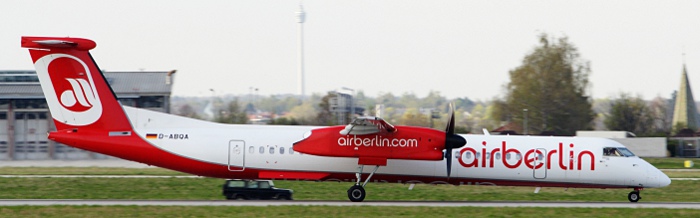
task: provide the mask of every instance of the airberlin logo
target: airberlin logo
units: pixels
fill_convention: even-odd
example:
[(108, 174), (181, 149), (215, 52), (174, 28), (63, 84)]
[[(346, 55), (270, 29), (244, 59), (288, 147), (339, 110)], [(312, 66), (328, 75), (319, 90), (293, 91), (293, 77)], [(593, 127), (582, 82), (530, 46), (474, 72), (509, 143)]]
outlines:
[(85, 126), (93, 123), (101, 117), (103, 108), (93, 80), (91, 72), (87, 64), (79, 58), (68, 54), (50, 54), (42, 57), (35, 62), (35, 67), (43, 89), (48, 104), (55, 120), (69, 125), (78, 126)]
[(349, 135), (345, 137), (339, 137), (337, 141), (339, 146), (352, 146), (379, 147), (407, 147), (414, 148), (418, 147), (418, 140), (416, 139), (391, 138), (386, 138), (376, 135), (374, 137), (358, 138), (357, 135), (351, 136)]
[(92, 103), (96, 102), (95, 97), (93, 90), (86, 80), (81, 78), (74, 79), (72, 78), (65, 78), (71, 84), (72, 90), (64, 90), (60, 96), (60, 103), (67, 109), (73, 111), (85, 111), (93, 107)]

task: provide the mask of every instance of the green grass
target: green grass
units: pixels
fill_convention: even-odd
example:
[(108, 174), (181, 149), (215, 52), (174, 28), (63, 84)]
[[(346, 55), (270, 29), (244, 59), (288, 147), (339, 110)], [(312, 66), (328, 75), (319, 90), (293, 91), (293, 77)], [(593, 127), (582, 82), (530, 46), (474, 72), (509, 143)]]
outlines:
[(666, 170), (662, 170), (665, 174), (671, 178), (700, 178), (700, 171), (676, 171)]
[[(700, 169), (700, 158), (642, 158), (645, 160), (656, 167), (660, 169)], [(684, 167), (684, 163), (686, 160), (690, 160), (694, 162), (694, 166), (691, 168), (686, 168)]]
[[(213, 200), (223, 199), (221, 192), (222, 179), (201, 178), (17, 178), (0, 178), (0, 199), (168, 199)], [(627, 202), (626, 195), (632, 189), (580, 189), (544, 188), (536, 195), (533, 187), (456, 186), (450, 185), (416, 185), (413, 190), (408, 190), (409, 185), (388, 183), (369, 183), (366, 187), (368, 195), (366, 200), (435, 201), (578, 201), (605, 202)], [(294, 198), (298, 200), (347, 200), (346, 191), (353, 183), (341, 182), (276, 181), (276, 186), (283, 188), (289, 188), (294, 190)], [(642, 192), (643, 201), (684, 202), (691, 202), (698, 201), (697, 197), (700, 193), (700, 181), (675, 181), (668, 187), (657, 189), (647, 189)]]
[[(0, 178), (0, 199), (173, 199), (181, 199), (204, 200), (223, 199), (220, 193), (223, 180), (208, 178), (121, 178)], [(626, 194), (631, 190), (623, 189), (580, 189), (544, 188), (536, 195), (533, 187), (452, 186), (448, 185), (416, 185), (413, 190), (408, 190), (409, 185), (399, 184), (386, 184), (370, 183), (366, 188), (368, 195), (367, 200), (428, 200), (461, 201), (535, 200), (550, 201), (611, 201), (626, 202)], [(159, 168), (132, 169), (128, 168), (64, 167), (53, 168), (31, 167), (0, 167), (0, 174), (29, 175), (156, 175), (174, 176), (186, 174)], [(277, 187), (288, 188), (295, 190), (294, 198), (300, 200), (347, 200), (346, 191), (352, 183), (321, 182), (275, 181)], [(647, 189), (642, 192), (643, 201), (689, 201), (694, 202), (699, 201), (696, 196), (700, 196), (700, 181), (681, 181), (675, 180), (669, 187), (658, 189)], [(671, 177), (700, 178), (700, 171), (665, 171)], [(676, 160), (652, 160), (656, 162), (679, 162)]]
[(0, 207), (0, 217), (21, 217), (25, 218), (42, 217), (153, 217), (301, 217), (539, 217), (608, 217), (612, 218), (619, 217), (700, 217), (700, 210), (678, 209), (643, 209), (639, 208), (631, 209), (605, 208), (524, 208), (468, 207), (374, 207), (368, 206), (346, 207), (324, 206), (283, 206), (261, 207), (214, 207), (210, 206), (190, 207), (168, 206), (37, 206), (18, 206), (14, 207)]
[[(319, 206), (226, 207), (199, 206), (195, 207), (167, 206), (9, 206), (0, 208), (0, 217), (231, 217), (429, 217), (636, 217), (700, 217), (700, 210), (680, 209), (556, 208), (451, 207), (371, 207), (367, 206), (347, 207)], [(202, 178), (0, 178), (0, 199), (170, 199), (193, 200), (223, 200), (221, 193), (222, 179)], [(544, 188), (536, 195), (533, 187), (452, 186), (448, 185), (416, 185), (413, 190), (408, 190), (409, 185), (399, 184), (370, 183), (366, 188), (368, 194), (367, 201), (387, 200), (416, 201), (577, 201), (604, 202), (626, 202), (627, 189), (580, 189)], [(29, 167), (0, 167), (0, 174), (31, 175), (188, 175), (183, 173), (157, 168), (133, 169), (125, 168), (79, 168), (67, 167), (51, 168)], [(294, 189), (296, 200), (347, 200), (346, 191), (352, 184), (344, 182), (319, 182), (275, 181), (277, 187)], [(642, 202), (699, 202), (700, 181), (674, 181), (669, 187), (657, 189), (647, 189), (642, 192)], [(670, 177), (700, 177), (700, 172), (687, 172), (665, 171)], [(661, 165), (676, 165), (684, 160), (650, 160)]]

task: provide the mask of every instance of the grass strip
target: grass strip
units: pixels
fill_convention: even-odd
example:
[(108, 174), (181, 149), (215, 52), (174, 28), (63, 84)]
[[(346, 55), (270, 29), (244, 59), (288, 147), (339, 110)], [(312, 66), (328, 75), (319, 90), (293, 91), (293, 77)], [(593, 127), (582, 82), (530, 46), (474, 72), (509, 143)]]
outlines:
[[(645, 160), (656, 167), (656, 168), (663, 169), (700, 169), (700, 158), (642, 158)], [(694, 166), (690, 168), (686, 168), (684, 165), (685, 161), (689, 161), (688, 160), (692, 161), (694, 164)]]
[[(0, 178), (0, 199), (172, 199), (195, 200), (212, 200), (223, 199), (221, 193), (222, 179), (203, 178), (191, 179), (167, 178)], [(542, 188), (538, 194), (533, 193), (534, 187), (459, 186), (447, 185), (416, 185), (412, 190), (408, 190), (409, 185), (389, 183), (369, 183), (366, 187), (368, 195), (366, 200), (432, 201), (576, 201), (603, 202), (627, 202), (627, 194), (632, 189), (586, 189)], [(294, 199), (301, 200), (347, 200), (346, 190), (353, 184), (346, 182), (274, 181), (277, 187), (294, 189)], [(654, 189), (645, 189), (642, 193), (642, 201), (667, 202), (696, 202), (700, 192), (700, 181), (674, 181), (669, 187)]]
[(325, 206), (281, 206), (259, 207), (217, 207), (207, 206), (193, 207), (171, 206), (14, 206), (10, 207), (0, 207), (0, 217), (21, 217), (26, 218), (43, 217), (171, 217), (273, 217), (277, 218), (290, 217), (607, 217), (611, 218), (624, 217), (700, 217), (700, 210), (684, 209), (636, 209), (614, 208), (535, 208), (465, 207), (377, 207), (365, 206), (347, 207)]

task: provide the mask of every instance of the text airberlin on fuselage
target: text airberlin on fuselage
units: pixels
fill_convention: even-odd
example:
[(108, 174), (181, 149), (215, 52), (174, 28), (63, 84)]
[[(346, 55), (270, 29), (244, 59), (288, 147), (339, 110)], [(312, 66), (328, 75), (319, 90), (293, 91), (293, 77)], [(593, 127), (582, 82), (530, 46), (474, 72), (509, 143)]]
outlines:
[[(507, 168), (512, 169), (519, 168), (523, 163), (527, 168), (534, 169), (539, 169), (546, 166), (546, 169), (552, 169), (552, 160), (557, 160), (560, 169), (565, 170), (582, 170), (582, 161), (586, 156), (590, 161), (590, 166), (587, 170), (595, 171), (595, 157), (594, 153), (588, 150), (575, 151), (573, 143), (569, 144), (568, 155), (564, 157), (564, 143), (559, 142), (558, 149), (547, 151), (543, 149), (531, 149), (523, 153), (518, 148), (507, 148), (507, 141), (503, 141), (501, 147), (497, 147), (490, 150), (486, 150), (487, 141), (482, 141), (483, 146), (478, 153), (474, 147), (465, 147), (460, 150), (459, 163), (466, 168), (493, 168), (498, 162)], [(521, 158), (515, 158), (515, 161), (509, 161), (509, 158), (505, 158), (510, 154)], [(474, 156), (474, 158), (465, 158), (465, 156)], [(500, 162), (495, 160), (500, 158)], [(568, 164), (565, 163), (568, 158)]]
[(418, 147), (418, 139), (414, 139), (394, 138), (387, 138), (380, 136), (376, 135), (373, 137), (360, 138), (355, 135), (347, 135), (349, 136), (339, 137), (337, 141), (339, 146), (352, 146), (379, 147), (405, 147), (414, 148)]

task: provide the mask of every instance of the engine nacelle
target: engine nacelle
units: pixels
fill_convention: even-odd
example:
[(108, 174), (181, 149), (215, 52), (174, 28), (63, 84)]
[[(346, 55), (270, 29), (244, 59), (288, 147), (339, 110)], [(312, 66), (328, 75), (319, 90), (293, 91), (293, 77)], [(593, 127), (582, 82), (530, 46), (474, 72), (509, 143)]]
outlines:
[(295, 143), (293, 147), (295, 151), (313, 155), (337, 157), (356, 157), (360, 158), (360, 164), (373, 165), (386, 165), (386, 159), (432, 160), (442, 160), (445, 143), (445, 132), (428, 128), (408, 126), (396, 127), (395, 131), (389, 132), (384, 131), (372, 134), (341, 134), (341, 131), (345, 129), (345, 126), (332, 126), (334, 127), (319, 128), (306, 133), (305, 138)]

